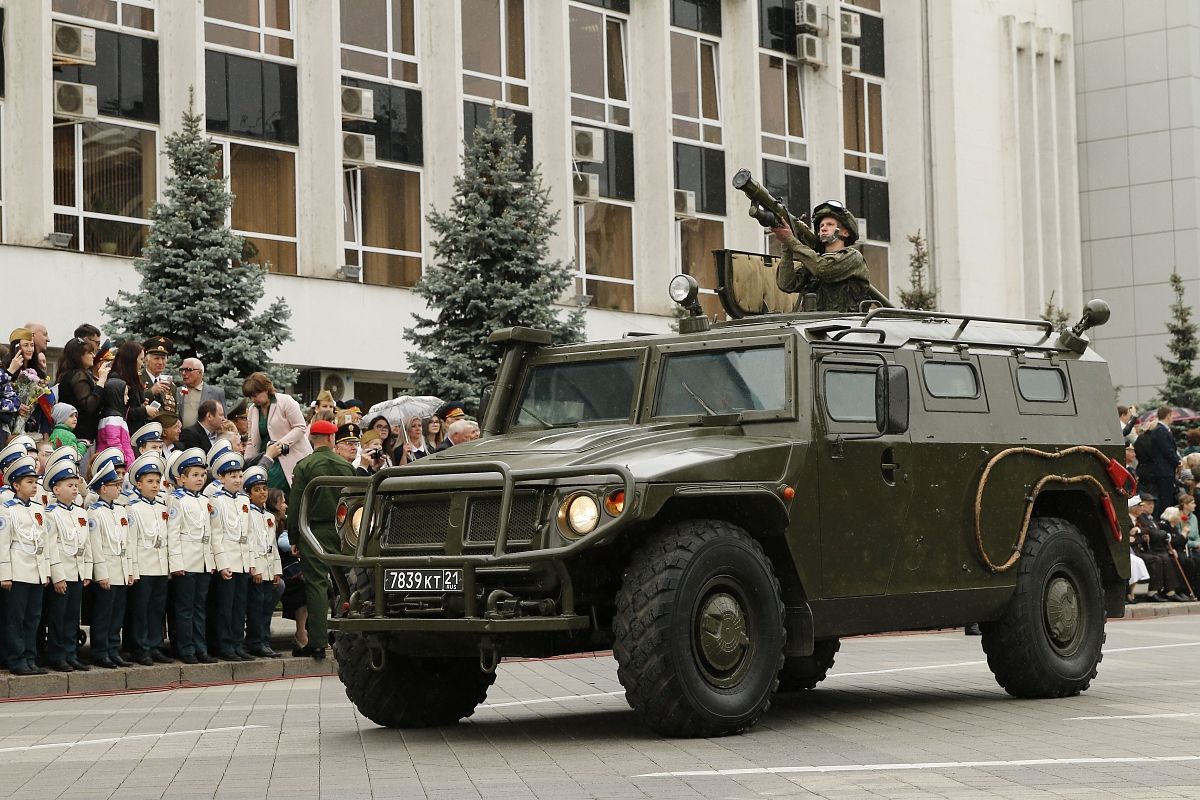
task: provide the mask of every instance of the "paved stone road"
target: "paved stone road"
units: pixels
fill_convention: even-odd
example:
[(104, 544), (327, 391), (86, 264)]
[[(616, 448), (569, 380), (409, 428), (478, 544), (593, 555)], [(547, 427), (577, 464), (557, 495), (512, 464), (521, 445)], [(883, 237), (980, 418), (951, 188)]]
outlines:
[(712, 740), (664, 740), (642, 730), (626, 706), (609, 657), (505, 663), (487, 704), (468, 722), (442, 729), (399, 732), (376, 728), (350, 707), (336, 678), (304, 678), (112, 696), (0, 703), (0, 793), (25, 798), (354, 797), (441, 798), (570, 798), (961, 797), (1200, 798), (1200, 615), (1113, 622), (1099, 681), (1082, 697), (1049, 701), (1015, 701), (999, 690), (983, 662), (978, 640), (954, 632), (846, 640), (831, 678), (808, 695), (779, 697), (765, 720), (748, 735)]

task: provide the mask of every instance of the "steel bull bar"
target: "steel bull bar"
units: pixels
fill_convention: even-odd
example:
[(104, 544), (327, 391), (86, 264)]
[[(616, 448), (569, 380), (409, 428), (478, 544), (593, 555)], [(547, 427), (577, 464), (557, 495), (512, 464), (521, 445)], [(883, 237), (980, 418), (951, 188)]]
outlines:
[[(514, 470), (499, 460), (466, 464), (413, 464), (386, 468), (369, 477), (318, 477), (309, 482), (300, 500), (299, 533), (318, 559), (328, 566), (344, 604), (352, 594), (345, 570), (354, 567), (373, 569), (376, 594), (374, 618), (332, 619), (335, 628), (367, 630), (390, 629), (420, 631), (451, 630), (489, 632), (577, 629), (587, 627), (588, 618), (575, 615), (573, 586), (564, 560), (605, 542), (629, 525), (636, 500), (634, 478), (627, 467), (618, 463)], [(364, 552), (369, 534), (382, 514), (383, 503), (379, 502), (380, 485), (391, 479), (400, 479), (400, 491), (407, 487), (421, 492), (454, 491), (464, 488), (454, 479), (470, 474), (494, 474), (502, 491), (498, 525), (493, 552), (455, 555), (435, 554), (366, 556)], [(506, 551), (510, 515), (517, 484), (589, 476), (616, 476), (622, 482), (626, 500), (621, 515), (604, 519), (602, 497), (597, 498), (603, 518), (595, 530), (563, 546), (511, 553)], [(478, 611), (476, 571), (481, 568), (534, 564), (550, 561), (560, 582), (562, 597), (560, 613), (557, 617), (528, 617), (502, 620), (485, 618)], [(386, 603), (382, 602), (384, 568), (446, 567), (463, 569), (464, 618), (395, 618), (386, 616)], [(309, 507), (316, 490), (364, 487), (362, 513), (354, 555), (330, 551), (315, 537), (308, 520)]]

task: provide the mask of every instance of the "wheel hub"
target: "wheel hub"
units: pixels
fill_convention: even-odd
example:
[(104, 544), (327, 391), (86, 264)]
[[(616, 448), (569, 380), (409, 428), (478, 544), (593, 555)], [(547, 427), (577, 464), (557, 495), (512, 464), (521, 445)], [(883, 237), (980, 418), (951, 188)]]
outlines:
[(1045, 621), (1047, 631), (1054, 646), (1061, 650), (1073, 649), (1073, 645), (1078, 638), (1081, 630), (1080, 621), (1080, 600), (1079, 593), (1074, 583), (1064, 576), (1059, 575), (1052, 578), (1047, 585), (1045, 596)]
[(723, 688), (734, 685), (741, 679), (749, 661), (750, 638), (744, 611), (740, 602), (734, 595), (724, 591), (717, 591), (708, 595), (700, 604), (697, 616), (697, 651), (703, 670), (710, 682)]

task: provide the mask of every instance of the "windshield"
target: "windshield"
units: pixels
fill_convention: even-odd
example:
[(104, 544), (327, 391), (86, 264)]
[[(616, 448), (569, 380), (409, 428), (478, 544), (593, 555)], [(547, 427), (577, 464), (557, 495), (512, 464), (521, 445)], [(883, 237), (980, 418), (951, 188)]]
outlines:
[(636, 357), (612, 359), (549, 363), (535, 367), (529, 376), (512, 425), (549, 428), (593, 422), (627, 420), (632, 416), (639, 362)]
[(762, 411), (781, 411), (787, 406), (787, 374), (785, 348), (780, 346), (680, 354), (667, 357), (658, 389), (656, 416), (709, 415)]

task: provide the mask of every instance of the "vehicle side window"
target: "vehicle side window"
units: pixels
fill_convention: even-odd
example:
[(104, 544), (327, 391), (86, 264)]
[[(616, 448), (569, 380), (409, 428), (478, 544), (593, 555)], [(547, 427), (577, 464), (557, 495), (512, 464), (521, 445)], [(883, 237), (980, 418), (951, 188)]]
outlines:
[(1068, 397), (1066, 379), (1061, 369), (1053, 368), (1019, 366), (1016, 373), (1018, 388), (1023, 399), (1033, 402), (1065, 402)]
[(922, 365), (923, 376), (927, 390), (931, 396), (942, 398), (960, 398), (971, 399), (979, 396), (979, 381), (973, 365), (966, 363), (929, 361)]
[(876, 377), (874, 371), (829, 369), (824, 374), (825, 388), (825, 401), (827, 412), (833, 420), (845, 422), (875, 422), (875, 385)]
[(786, 354), (783, 346), (682, 353), (665, 357), (659, 386), (656, 416), (672, 416), (779, 411), (785, 409), (788, 403)]

